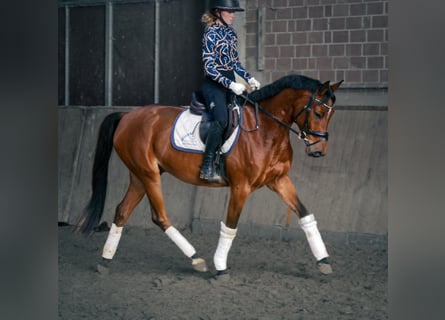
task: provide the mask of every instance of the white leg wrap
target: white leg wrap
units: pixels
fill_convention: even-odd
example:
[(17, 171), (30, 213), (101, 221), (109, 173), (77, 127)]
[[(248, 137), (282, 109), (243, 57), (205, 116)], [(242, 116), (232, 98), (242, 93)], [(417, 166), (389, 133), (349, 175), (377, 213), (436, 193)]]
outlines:
[(122, 231), (123, 227), (117, 227), (113, 222), (112, 225), (110, 229), (109, 234), (103, 249), (102, 257), (106, 259), (112, 259), (114, 256), (118, 246), (122, 233)]
[(227, 257), (233, 241), (236, 235), (237, 229), (232, 229), (228, 227), (222, 222), (221, 223), (220, 237), (219, 239), (217, 248), (214, 257), (214, 261), (215, 267), (217, 271), (221, 271), (226, 270), (227, 266)]
[(187, 240), (175, 227), (171, 226), (165, 230), (165, 233), (179, 248), (187, 257), (191, 258), (196, 252), (195, 248), (190, 244)]
[(305, 234), (312, 252), (316, 259), (318, 261), (329, 256), (324, 243), (317, 227), (317, 223), (315, 219), (313, 214), (304, 217), (299, 220), (299, 223)]

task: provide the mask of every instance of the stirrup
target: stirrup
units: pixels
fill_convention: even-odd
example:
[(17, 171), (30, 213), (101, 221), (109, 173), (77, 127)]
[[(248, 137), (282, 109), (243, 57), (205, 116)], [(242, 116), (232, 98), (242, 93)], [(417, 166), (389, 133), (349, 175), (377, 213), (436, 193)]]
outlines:
[(216, 173), (211, 177), (210, 177), (207, 179), (206, 180), (210, 182), (216, 183), (220, 183), (219, 184), (223, 181), (221, 176)]
[(222, 179), (220, 175), (215, 172), (217, 171), (213, 170), (212, 172), (203, 172), (203, 170), (201, 170), (200, 173), (200, 179), (206, 180), (210, 182), (218, 183), (222, 183)]
[(215, 173), (211, 176), (202, 174), (200, 174), (200, 178), (209, 182), (218, 183), (222, 183), (222, 179), (221, 176)]

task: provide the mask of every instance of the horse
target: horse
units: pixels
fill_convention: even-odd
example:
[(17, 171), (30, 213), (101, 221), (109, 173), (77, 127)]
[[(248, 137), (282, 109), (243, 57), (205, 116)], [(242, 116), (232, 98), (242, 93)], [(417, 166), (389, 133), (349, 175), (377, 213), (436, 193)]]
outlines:
[[(227, 269), (227, 257), (237, 232), (237, 226), (244, 204), (251, 193), (265, 186), (276, 193), (298, 217), (298, 222), (305, 235), (319, 270), (324, 274), (332, 273), (327, 251), (317, 226), (314, 214), (309, 212), (298, 196), (295, 187), (288, 174), (292, 162), (293, 152), (290, 140), (290, 132), (296, 133), (304, 141), (307, 156), (320, 157), (327, 154), (328, 125), (334, 113), (335, 92), (344, 80), (332, 84), (328, 81), (324, 82), (302, 75), (287, 75), (258, 90), (236, 97), (244, 102), (241, 108), (242, 123), (238, 139), (229, 154), (224, 156), (225, 179), (219, 183), (202, 180), (199, 175), (203, 154), (176, 150), (169, 141), (175, 120), (186, 107), (154, 105), (138, 107), (126, 112), (114, 112), (105, 117), (101, 124), (95, 152), (92, 175), (92, 195), (73, 231), (78, 234), (91, 235), (101, 219), (104, 207), (107, 184), (108, 164), (113, 148), (129, 170), (130, 180), (126, 194), (116, 208), (115, 215), (97, 267), (98, 272), (107, 272), (119, 244), (123, 227), (142, 198), (147, 195), (151, 209), (151, 219), (191, 261), (193, 269), (200, 272), (209, 272), (207, 263), (188, 240), (174, 227), (165, 209), (161, 186), (161, 174), (167, 172), (186, 183), (201, 186), (230, 188), (230, 199), (224, 222), (220, 220), (220, 234), (213, 260), (216, 272), (215, 279), (229, 276)], [(291, 127), (295, 123), (300, 131)]]

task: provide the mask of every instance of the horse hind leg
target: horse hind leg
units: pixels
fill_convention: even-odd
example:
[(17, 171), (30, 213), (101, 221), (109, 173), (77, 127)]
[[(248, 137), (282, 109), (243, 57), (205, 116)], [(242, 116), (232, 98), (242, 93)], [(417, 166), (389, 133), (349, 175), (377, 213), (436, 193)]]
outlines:
[(152, 215), (152, 220), (175, 244), (182, 252), (186, 256), (191, 259), (193, 269), (199, 272), (207, 272), (208, 268), (205, 260), (201, 257), (190, 243), (175, 227), (171, 225), (170, 221), (166, 212), (163, 198), (161, 190), (161, 179), (159, 174), (156, 178), (147, 179), (147, 181), (144, 181), (147, 195), (150, 203)]
[(115, 216), (102, 252), (102, 261), (97, 266), (97, 271), (104, 274), (109, 272), (110, 263), (116, 252), (122, 233), (123, 227), (126, 222), (135, 208), (140, 202), (145, 194), (144, 186), (139, 179), (132, 174), (130, 174), (130, 183), (125, 196), (121, 202), (116, 208)]

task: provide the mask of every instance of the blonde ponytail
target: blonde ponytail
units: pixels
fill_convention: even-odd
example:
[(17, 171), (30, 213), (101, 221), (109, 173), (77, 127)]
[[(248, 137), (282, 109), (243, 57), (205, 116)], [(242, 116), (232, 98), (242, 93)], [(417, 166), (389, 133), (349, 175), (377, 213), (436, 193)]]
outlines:
[(204, 13), (201, 18), (201, 22), (207, 27), (209, 27), (215, 23), (216, 21), (216, 17), (209, 11), (208, 11)]

